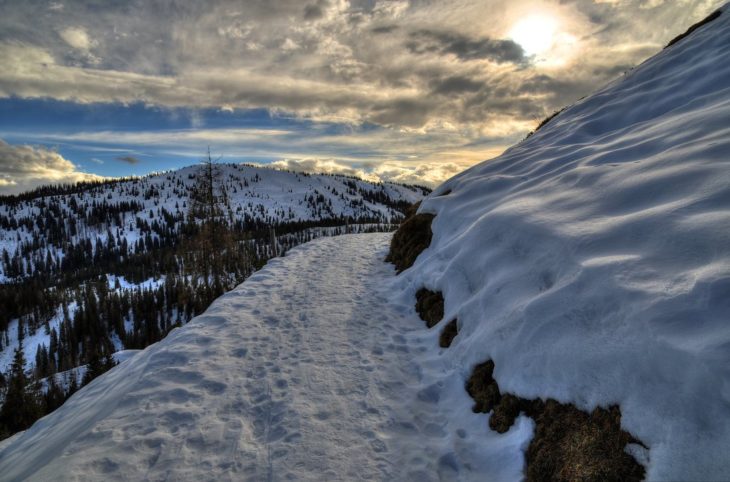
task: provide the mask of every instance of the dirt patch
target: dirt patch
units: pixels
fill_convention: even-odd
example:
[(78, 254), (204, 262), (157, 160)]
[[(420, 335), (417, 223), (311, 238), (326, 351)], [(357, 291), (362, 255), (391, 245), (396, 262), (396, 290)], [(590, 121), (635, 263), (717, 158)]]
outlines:
[(671, 40), (666, 46), (665, 49), (677, 43), (692, 34), (696, 30), (701, 27), (713, 21), (718, 18), (722, 14), (722, 10), (717, 10), (711, 14), (707, 17), (699, 22), (691, 26), (687, 31)]
[(410, 208), (406, 214), (410, 214), (394, 234), (391, 243), (389, 252), (385, 260), (394, 263), (398, 274), (412, 266), (420, 253), (430, 246), (432, 237), (431, 224), (435, 216), (431, 214), (415, 214), (420, 203)]
[(439, 340), (439, 346), (443, 348), (447, 348), (451, 346), (453, 339), (457, 336), (458, 332), (457, 319), (454, 319), (445, 326), (440, 335)]
[(425, 321), (428, 328), (431, 328), (440, 322), (444, 315), (444, 299), (442, 293), (431, 291), (425, 288), (421, 288), (416, 294), (416, 304), (415, 308), (421, 319)]
[(501, 396), (498, 386), (493, 377), (494, 364), (490, 359), (485, 362), (475, 366), (470, 377), (467, 381), (466, 390), (475, 402), (472, 408), (473, 412), (478, 413), (487, 413), (493, 410), (495, 406), (499, 403)]
[(535, 421), (535, 433), (526, 453), (526, 481), (641, 481), (644, 477), (646, 469), (625, 451), (627, 443), (643, 444), (621, 428), (621, 414), (618, 406), (612, 406), (607, 409), (597, 408), (589, 414), (578, 409), (573, 405), (561, 403), (552, 399), (546, 401), (522, 399), (511, 394), (502, 394), (497, 383), (493, 377), (494, 363), (490, 360), (476, 366), (466, 385), (466, 389), (475, 402), (472, 410), (477, 413), (492, 413), (489, 422), (490, 428), (500, 433), (508, 431), (519, 414), (523, 413)]

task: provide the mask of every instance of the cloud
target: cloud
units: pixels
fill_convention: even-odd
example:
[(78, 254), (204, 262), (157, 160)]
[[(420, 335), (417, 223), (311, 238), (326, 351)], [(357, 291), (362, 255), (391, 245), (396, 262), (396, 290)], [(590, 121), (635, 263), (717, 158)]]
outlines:
[(76, 49), (87, 51), (91, 48), (92, 42), (87, 33), (83, 28), (77, 27), (70, 27), (62, 30), (58, 33), (67, 44)]
[[(505, 146), (521, 138), (548, 114), (579, 99), (660, 49), (666, 42), (717, 7), (722, 0), (643, 1), (639, 0), (461, 0), (449, 3), (438, 0), (277, 0), (244, 2), (228, 0), (157, 2), (138, 2), (132, 10), (127, 2), (69, 1), (39, 11), (35, 2), (15, 2), (0, 22), (0, 98), (51, 99), (91, 105), (99, 103), (143, 104), (194, 109), (265, 109), (274, 116), (293, 118), (313, 128), (337, 125), (356, 133), (339, 137), (327, 146), (321, 136), (295, 132), (261, 140), (244, 136), (254, 155), (297, 160), (307, 155), (321, 159), (362, 160), (387, 163), (414, 155), (425, 165), (473, 162), (487, 157), (477, 146)], [(505, 36), (524, 17), (538, 14), (555, 19), (560, 41), (539, 57), (526, 56), (521, 46)], [(231, 131), (202, 130), (215, 136), (210, 144), (234, 145)], [(390, 176), (429, 176), (409, 166), (398, 164)], [(187, 148), (206, 141), (187, 133), (164, 133), (161, 137), (182, 136)], [(389, 132), (364, 135), (375, 123)], [(155, 143), (169, 143), (164, 139), (147, 139)]]
[(0, 194), (13, 194), (34, 188), (41, 185), (75, 182), (102, 179), (96, 175), (78, 171), (77, 167), (54, 150), (41, 147), (36, 147), (25, 145), (12, 145), (0, 139)]
[(323, 17), (324, 13), (323, 11), (330, 3), (326, 0), (319, 0), (315, 3), (309, 4), (304, 7), (304, 20), (317, 20)]
[(532, 125), (516, 126), (511, 119), (504, 119), (491, 129), (479, 132), (483, 138), (479, 142), (468, 141), (473, 135), (456, 135), (452, 126), (433, 127), (427, 131), (419, 129), (403, 129), (397, 130), (372, 126), (333, 131), (333, 126), (315, 126), (309, 125), (291, 126), (287, 129), (251, 128), (165, 130), (151, 131), (107, 131), (47, 134), (42, 132), (29, 137), (33, 142), (71, 144), (78, 150), (89, 151), (91, 156), (103, 151), (120, 155), (137, 155), (135, 151), (139, 149), (149, 156), (161, 155), (182, 158), (198, 158), (208, 146), (230, 162), (240, 159), (335, 159), (349, 164), (366, 163), (374, 165), (381, 162), (396, 161), (431, 164), (454, 162), (465, 167), (499, 154), (520, 137), (509, 137), (511, 133)]
[(140, 163), (139, 159), (133, 156), (129, 155), (124, 155), (126, 156), (120, 156), (115, 159), (117, 160), (131, 165), (135, 165)]
[(278, 169), (310, 173), (339, 174), (364, 178), (369, 178), (369, 175), (362, 169), (353, 166), (344, 162), (333, 159), (283, 159), (269, 163), (262, 163), (262, 165), (273, 167)]
[[(292, 0), (247, 3), (245, 8), (230, 0), (212, 0), (203, 6), (195, 2), (177, 2), (174, 16), (166, 4), (142, 3), (132, 12), (121, 2), (110, 2), (100, 9), (91, 2), (71, 2), (42, 16), (34, 8), (20, 4), (8, 12), (6, 21), (0, 25), (0, 64), (0, 97), (49, 98), (82, 103), (113, 102), (127, 103), (140, 102), (169, 107), (262, 108), (306, 119), (356, 124), (373, 122), (395, 127), (422, 128), (447, 122), (475, 133), (507, 115), (523, 121), (554, 110), (612, 79), (625, 65), (633, 65), (651, 52), (631, 47), (653, 45), (656, 51), (672, 36), (671, 25), (682, 32), (690, 16), (705, 14), (706, 1), (667, 2), (645, 11), (638, 0), (620, 0), (609, 4), (567, 0), (558, 3), (537, 0), (529, 7), (559, 17), (561, 29), (578, 38), (573, 58), (549, 73), (555, 80), (573, 80), (573, 91), (549, 91), (538, 94), (515, 89), (525, 79), (544, 72), (515, 42), (504, 37), (512, 24), (529, 13), (527, 3), (501, 0), (446, 2), (311, 0), (305, 3)], [(473, 18), (490, 18), (488, 23), (474, 23)], [(431, 93), (443, 97), (433, 103)], [(530, 108), (513, 109), (517, 103)]]
[(431, 80), (430, 84), (433, 93), (438, 94), (446, 95), (463, 93), (464, 92), (475, 92), (485, 87), (483, 83), (464, 76), (451, 76), (444, 78)]
[(465, 165), (453, 162), (442, 163), (438, 162), (426, 163), (416, 163), (405, 161), (389, 161), (378, 163), (365, 164), (357, 163), (349, 163), (334, 159), (283, 159), (262, 165), (299, 172), (337, 174), (348, 175), (375, 182), (392, 182), (423, 185), (433, 187), (437, 185), (465, 169)]
[(410, 38), (406, 45), (410, 51), (417, 54), (436, 53), (443, 55), (452, 54), (462, 60), (472, 60), (485, 59), (500, 63), (510, 62), (517, 63), (525, 61), (525, 55), (522, 47), (512, 40), (484, 38), (470, 38), (461, 34), (457, 33), (424, 29), (411, 33)]

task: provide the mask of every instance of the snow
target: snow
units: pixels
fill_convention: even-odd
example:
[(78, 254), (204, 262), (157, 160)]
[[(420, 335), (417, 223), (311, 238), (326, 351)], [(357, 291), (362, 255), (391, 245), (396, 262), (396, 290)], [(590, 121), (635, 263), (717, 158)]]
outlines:
[[(34, 365), (37, 349), (42, 345), (49, 346), (50, 337), (50, 333), (46, 333), (46, 329), (44, 325), (40, 326), (31, 334), (26, 323), (24, 326), (23, 345), (23, 350), (26, 361), (26, 367)], [(0, 352), (0, 373), (8, 373), (9, 369), (13, 362), (13, 358), (18, 345), (18, 319), (9, 321), (7, 333), (9, 343), (3, 342), (3, 348)], [(56, 314), (48, 321), (48, 330), (58, 329), (63, 319), (63, 308), (59, 307), (56, 311)], [(77, 307), (77, 302), (73, 302), (68, 305), (69, 315), (72, 319)]]
[[(77, 386), (81, 386), (85, 373), (86, 375), (87, 365), (83, 365), (61, 372), (59, 372), (46, 378), (40, 380), (41, 386), (44, 391), (47, 389), (48, 382), (50, 378), (53, 378), (55, 384), (61, 387), (64, 391), (68, 391), (73, 379), (75, 378)], [(113, 359), (119, 364), (130, 359), (142, 350), (121, 350), (112, 354)]]
[(730, 207), (730, 14), (726, 14), (648, 61), (604, 89), (570, 107), (529, 138), (497, 158), (478, 165), (446, 182), (421, 204), (421, 211), (435, 214), (432, 244), (403, 275), (402, 300), (411, 299), (420, 286), (443, 291), (447, 321), (457, 316), (461, 332), (443, 356), (451, 368), (440, 374), (441, 383), (461, 386), (475, 364), (490, 358), (496, 363), (495, 378), (502, 390), (527, 398), (553, 398), (586, 409), (618, 403), (623, 413), (622, 426), (648, 445), (647, 480), (727, 480), (730, 466)]
[(110, 290), (117, 290), (117, 282), (119, 282), (119, 291), (140, 289), (143, 290), (152, 290), (157, 289), (165, 283), (166, 276), (163, 275), (156, 279), (152, 277), (140, 283), (134, 283), (129, 281), (123, 276), (118, 276), (110, 274), (107, 274), (107, 282)]
[[(390, 234), (357, 234), (316, 240), (294, 249), (283, 258), (275, 259), (234, 290), (215, 301), (206, 312), (80, 390), (58, 410), (37, 422), (32, 428), (0, 444), (0, 473), (9, 480), (277, 480), (291, 478), (299, 480), (345, 479), (350, 480), (437, 480), (461, 475), (464, 480), (482, 480), (486, 473), (494, 480), (519, 479), (523, 463), (522, 449), (532, 434), (532, 423), (522, 418), (515, 429), (495, 442), (482, 443), (488, 432), (482, 417), (453, 407), (469, 407), (468, 396), (458, 381), (447, 381), (447, 388), (435, 384), (434, 375), (441, 376), (438, 354), (414, 312), (411, 300), (402, 303), (393, 298), (394, 267), (383, 262)], [(422, 359), (432, 360), (423, 370)]]

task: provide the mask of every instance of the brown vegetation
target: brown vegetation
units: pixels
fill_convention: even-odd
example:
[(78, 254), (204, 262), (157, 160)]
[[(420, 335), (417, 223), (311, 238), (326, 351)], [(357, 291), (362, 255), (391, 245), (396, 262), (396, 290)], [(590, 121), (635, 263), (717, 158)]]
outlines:
[(677, 43), (692, 34), (694, 31), (703, 26), (718, 18), (722, 14), (722, 10), (717, 10), (704, 19), (691, 26), (687, 31), (671, 40), (666, 46), (665, 49)]
[(435, 216), (431, 214), (415, 214), (420, 203), (415, 205), (407, 211), (407, 217), (393, 236), (386, 261), (393, 263), (396, 267), (397, 273), (400, 273), (413, 265), (418, 255), (430, 245), (432, 237), (431, 225), (432, 221)]
[(444, 316), (444, 300), (441, 292), (434, 292), (424, 288), (421, 288), (416, 294), (416, 298), (417, 302), (415, 307), (421, 319), (425, 321), (428, 328), (431, 328), (437, 324)]
[(458, 332), (457, 319), (454, 319), (445, 326), (440, 335), (439, 342), (440, 347), (444, 348), (448, 348), (452, 343), (454, 338), (457, 336)]
[(557, 116), (567, 108), (568, 107), (564, 107), (564, 108), (558, 110), (554, 112), (550, 115), (541, 121), (538, 125), (533, 131), (529, 132), (525, 138), (526, 139), (530, 137), (543, 127)]
[(612, 406), (607, 409), (597, 408), (590, 414), (583, 412), (571, 404), (563, 404), (551, 398), (544, 402), (540, 399), (528, 400), (509, 394), (502, 394), (497, 383), (493, 377), (494, 363), (490, 360), (476, 366), (466, 385), (466, 390), (475, 401), (473, 411), (479, 413), (492, 413), (489, 420), (490, 428), (500, 433), (508, 431), (519, 414), (523, 413), (535, 421), (535, 433), (526, 453), (526, 481), (553, 480), (560, 481), (639, 481), (643, 479), (646, 470), (624, 450), (628, 443), (641, 443), (620, 427), (621, 415), (619, 406)]

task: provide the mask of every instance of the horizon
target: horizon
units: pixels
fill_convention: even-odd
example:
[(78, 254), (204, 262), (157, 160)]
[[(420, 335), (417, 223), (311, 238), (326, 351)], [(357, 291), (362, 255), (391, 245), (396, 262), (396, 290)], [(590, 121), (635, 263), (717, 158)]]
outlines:
[(721, 5), (722, 1), (642, 2), (633, 0), (482, 2), (337, 1), (236, 3), (221, 0), (203, 5), (182, 1), (173, 8), (156, 5), (101, 5), (91, 1), (5, 3), (0, 29), (0, 58), (8, 68), (0, 72), (0, 194), (16, 194), (42, 185), (131, 176), (178, 169), (201, 160), (208, 145), (224, 162), (260, 164), (304, 172), (350, 175), (370, 180), (434, 186), (477, 163), (497, 156), (536, 127), (540, 120), (618, 77), (658, 51), (674, 37)]
[[(190, 168), (204, 167), (204, 159), (200, 163), (184, 165), (178, 168), (159, 171), (153, 171), (145, 174), (114, 177), (102, 177), (71, 182), (64, 181), (55, 183), (41, 184), (24, 191), (13, 193), (6, 193), (0, 192), (0, 201), (6, 201), (31, 195), (43, 190), (57, 190), (64, 191), (64, 195), (76, 188), (82, 188), (109, 185), (126, 182), (143, 180), (152, 177), (170, 174)], [(420, 189), (426, 192), (432, 192), (434, 188), (421, 184), (411, 184), (388, 180), (372, 180), (361, 177), (340, 172), (333, 172), (329, 173), (294, 170), (272, 164), (242, 162), (238, 163), (230, 162), (220, 162), (213, 160), (214, 165), (221, 166), (241, 166), (256, 169), (267, 169), (290, 174), (299, 174), (305, 176), (326, 176), (346, 178), (370, 183), (375, 185), (382, 184), (388, 184)], [(42, 197), (48, 195), (44, 193), (34, 197)]]

